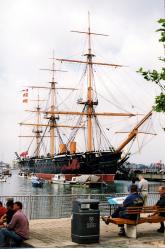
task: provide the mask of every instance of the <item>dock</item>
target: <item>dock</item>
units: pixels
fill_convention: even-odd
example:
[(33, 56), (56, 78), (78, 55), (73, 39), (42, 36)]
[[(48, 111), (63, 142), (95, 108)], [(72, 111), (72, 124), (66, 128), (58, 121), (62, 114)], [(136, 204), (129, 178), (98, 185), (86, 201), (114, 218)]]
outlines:
[(145, 179), (152, 181), (152, 180), (155, 181), (165, 181), (165, 174), (157, 173), (142, 173)]
[(24, 247), (35, 248), (80, 248), (84, 247), (93, 248), (114, 248), (119, 247), (126, 248), (124, 247), (131, 248), (147, 248), (160, 247), (165, 248), (164, 239), (164, 235), (155, 231), (159, 228), (159, 224), (148, 224), (146, 223), (138, 225), (138, 238), (134, 239), (125, 237), (119, 237), (118, 235), (119, 227), (113, 224), (106, 225), (101, 219), (100, 222), (100, 242), (91, 244), (79, 244), (72, 242), (71, 235), (71, 218), (63, 218), (59, 219), (46, 219), (30, 220), (30, 239), (24, 242)]

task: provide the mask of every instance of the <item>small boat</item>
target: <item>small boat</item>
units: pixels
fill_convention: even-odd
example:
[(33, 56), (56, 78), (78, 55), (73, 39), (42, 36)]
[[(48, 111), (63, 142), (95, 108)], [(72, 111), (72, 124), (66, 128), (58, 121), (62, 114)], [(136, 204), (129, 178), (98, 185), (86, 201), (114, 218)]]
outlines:
[(39, 188), (43, 187), (44, 181), (38, 178), (36, 179), (32, 179), (32, 186), (35, 187), (39, 187)]
[(80, 176), (72, 177), (72, 180), (70, 182), (71, 185), (78, 185), (90, 187), (97, 187), (104, 186), (105, 184), (105, 182), (101, 180), (99, 176), (95, 175), (82, 175)]
[(27, 179), (33, 181), (31, 180), (35, 180), (40, 179), (34, 174), (32, 173), (28, 175), (27, 178)]
[(22, 171), (21, 170), (18, 174), (19, 177), (27, 177), (27, 173)]
[(51, 180), (52, 183), (57, 184), (62, 184), (67, 185), (65, 184), (70, 184), (69, 180), (68, 182), (67, 180), (66, 182), (65, 175), (61, 174), (55, 174), (53, 178)]

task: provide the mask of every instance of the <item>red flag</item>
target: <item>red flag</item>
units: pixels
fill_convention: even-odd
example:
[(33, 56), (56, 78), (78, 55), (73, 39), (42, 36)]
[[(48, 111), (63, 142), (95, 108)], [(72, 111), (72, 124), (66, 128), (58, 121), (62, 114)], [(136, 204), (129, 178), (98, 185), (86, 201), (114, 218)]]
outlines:
[(28, 97), (28, 92), (24, 93), (23, 92), (23, 97)]
[(24, 151), (26, 152), (23, 152), (19, 155), (22, 157), (26, 157), (28, 155), (28, 151)]
[(28, 99), (23, 99), (23, 103), (28, 103)]

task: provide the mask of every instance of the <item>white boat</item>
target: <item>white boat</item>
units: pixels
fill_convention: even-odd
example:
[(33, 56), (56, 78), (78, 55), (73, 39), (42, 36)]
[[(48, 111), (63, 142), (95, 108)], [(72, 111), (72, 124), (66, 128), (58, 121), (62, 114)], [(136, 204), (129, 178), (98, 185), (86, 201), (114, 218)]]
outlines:
[(67, 180), (66, 182), (65, 175), (61, 174), (55, 174), (53, 178), (51, 180), (52, 183), (57, 184), (69, 184), (69, 183)]
[(37, 180), (39, 178), (34, 174), (33, 173), (27, 176), (28, 181), (29, 180)]
[(72, 181), (71, 179), (70, 184), (73, 185), (84, 186), (89, 187), (99, 187), (106, 186), (105, 182), (104, 181), (100, 179), (100, 176), (94, 175), (82, 175), (80, 176), (72, 177)]
[(88, 182), (95, 183), (99, 181), (100, 180), (100, 176), (94, 175), (83, 175), (79, 176), (73, 177), (72, 178), (70, 182), (72, 184), (84, 184)]

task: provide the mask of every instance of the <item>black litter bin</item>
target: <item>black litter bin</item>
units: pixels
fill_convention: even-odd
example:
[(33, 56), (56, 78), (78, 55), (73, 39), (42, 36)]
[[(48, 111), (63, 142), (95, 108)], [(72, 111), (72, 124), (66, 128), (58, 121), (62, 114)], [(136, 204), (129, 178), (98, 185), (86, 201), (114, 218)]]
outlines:
[(98, 200), (90, 199), (77, 199), (77, 200), (73, 202), (73, 208), (71, 224), (71, 229), (72, 241), (80, 244), (87, 243), (97, 243), (99, 242), (100, 228), (100, 219), (99, 202)]

